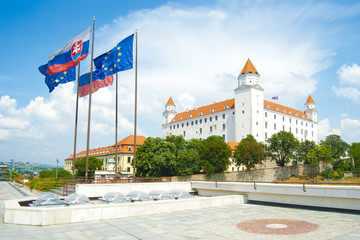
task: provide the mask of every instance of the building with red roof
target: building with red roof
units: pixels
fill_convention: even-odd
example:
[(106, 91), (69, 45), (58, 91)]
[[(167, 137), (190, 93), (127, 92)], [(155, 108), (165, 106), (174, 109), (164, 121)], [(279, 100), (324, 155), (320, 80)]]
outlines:
[(299, 110), (270, 101), (264, 99), (264, 90), (260, 84), (260, 75), (252, 62), (248, 59), (237, 79), (238, 85), (234, 92), (235, 97), (231, 99), (199, 107), (181, 112), (177, 113), (175, 103), (171, 97), (166, 104), (163, 114), (162, 129), (162, 138), (171, 135), (183, 135), (185, 139), (197, 138), (198, 139), (204, 139), (210, 136), (215, 135), (222, 136), (226, 142), (239, 142), (249, 134), (253, 135), (257, 141), (265, 141), (274, 134), (280, 131), (287, 131), (293, 133), (296, 138), (300, 141), (310, 140), (318, 142), (317, 125), (317, 111), (315, 102), (310, 94), (306, 102), (304, 110)]

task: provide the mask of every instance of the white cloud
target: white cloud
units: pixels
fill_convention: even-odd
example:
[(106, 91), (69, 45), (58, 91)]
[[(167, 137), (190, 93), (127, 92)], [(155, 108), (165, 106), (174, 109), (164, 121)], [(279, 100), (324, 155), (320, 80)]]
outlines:
[(348, 116), (348, 114), (347, 113), (343, 113), (339, 116), (342, 118), (347, 118)]
[(358, 89), (350, 87), (340, 88), (334, 87), (333, 85), (332, 90), (338, 97), (348, 98), (354, 103), (360, 103), (360, 92)]
[(174, 104), (176, 104), (180, 105), (181, 108), (177, 108), (177, 112), (184, 111), (187, 109), (191, 109), (195, 107), (194, 105), (195, 103), (195, 98), (188, 93), (186, 92), (181, 94), (175, 99), (179, 102)]
[(337, 72), (338, 76), (339, 75), (341, 85), (342, 84), (351, 84), (355, 85), (360, 86), (360, 66), (354, 63), (352, 66), (349, 66), (345, 64), (342, 66), (340, 68)]
[(349, 143), (355, 142), (359, 142), (360, 130), (360, 120), (356, 119), (353, 119), (348, 118), (341, 120), (341, 121), (340, 125), (342, 130), (345, 141), (346, 141)]
[(341, 131), (340, 129), (332, 128), (331, 130), (330, 123), (330, 122), (328, 118), (325, 118), (325, 119), (319, 122), (318, 125), (318, 139), (321, 140), (325, 139), (328, 135), (332, 134), (341, 135)]

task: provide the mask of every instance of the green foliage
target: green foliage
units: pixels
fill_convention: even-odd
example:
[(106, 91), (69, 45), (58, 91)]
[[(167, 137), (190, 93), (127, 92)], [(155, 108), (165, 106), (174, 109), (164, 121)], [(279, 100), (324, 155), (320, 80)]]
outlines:
[(288, 163), (289, 163), (291, 159), (295, 159), (295, 152), (299, 144), (298, 140), (296, 139), (292, 133), (284, 131), (280, 131), (267, 140), (268, 145), (266, 149), (267, 154), (273, 162), (274, 160), (278, 166), (284, 166)]
[(24, 184), (27, 186), (31, 189), (33, 189), (39, 191), (49, 191), (50, 189), (54, 189), (57, 187), (61, 187), (62, 185), (62, 179), (58, 178), (36, 178)]
[(230, 160), (231, 154), (231, 150), (229, 146), (225, 142), (223, 138), (219, 136), (211, 136), (206, 139), (202, 141), (200, 153), (200, 165), (202, 169), (207, 175), (211, 175), (211, 174), (225, 171), (231, 163)]
[(333, 134), (326, 137), (325, 141), (321, 141), (320, 145), (325, 146), (326, 146), (331, 149), (332, 158), (336, 161), (340, 160), (341, 157), (345, 157), (347, 151), (350, 147), (351, 146), (344, 141), (343, 141), (340, 136)]
[(297, 161), (305, 164), (309, 164), (310, 162), (310, 161), (307, 157), (307, 153), (311, 151), (311, 150), (315, 148), (316, 144), (314, 141), (305, 140), (304, 142), (301, 142), (296, 150), (296, 159)]
[(351, 147), (348, 151), (350, 157), (354, 159), (355, 165), (355, 172), (359, 174), (360, 172), (360, 142), (354, 142), (356, 143), (352, 143)]
[[(39, 175), (40, 177), (41, 178), (56, 177), (56, 168), (54, 168), (50, 171), (44, 170), (40, 171)], [(59, 166), (57, 176), (61, 178), (68, 178), (72, 177), (72, 174), (69, 172), (60, 167)]]
[(337, 180), (342, 178), (341, 175), (338, 174), (334, 169), (330, 168), (327, 169), (322, 172), (321, 171), (321, 176), (326, 179), (328, 179)]
[[(12, 179), (13, 179), (19, 176), (20, 175), (17, 171), (13, 170), (12, 173)], [(10, 181), (10, 169), (7, 169), (8, 173), (6, 180), (6, 181)]]
[(176, 152), (176, 148), (174, 144), (158, 137), (156, 138), (149, 137), (145, 140), (143, 144), (138, 147), (137, 152), (136, 171), (136, 175), (140, 177), (155, 177), (170, 176), (174, 175), (175, 171), (176, 163), (176, 157), (174, 152)]
[(256, 164), (260, 164), (265, 160), (266, 154), (264, 145), (262, 143), (258, 143), (252, 135), (247, 135), (247, 137), (243, 139), (242, 140), (236, 148), (234, 154), (234, 159), (237, 166), (244, 165), (245, 165), (246, 169), (246, 171), (250, 171), (251, 169), (255, 167)]
[[(94, 177), (95, 175), (95, 170), (100, 170), (103, 164), (101, 160), (95, 157), (91, 156), (92, 157), (88, 157), (88, 177)], [(79, 159), (77, 159), (75, 163), (76, 175), (78, 177), (85, 177), (86, 167), (86, 157)]]

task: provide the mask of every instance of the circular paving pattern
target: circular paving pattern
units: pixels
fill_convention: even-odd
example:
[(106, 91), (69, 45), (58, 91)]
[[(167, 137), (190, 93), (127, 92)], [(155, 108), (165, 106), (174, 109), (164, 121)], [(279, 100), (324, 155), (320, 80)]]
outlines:
[(305, 221), (286, 219), (254, 219), (240, 222), (236, 224), (236, 227), (245, 232), (262, 234), (271, 235), (290, 235), (297, 234), (306, 233), (314, 231), (318, 228), (318, 225), (316, 224)]

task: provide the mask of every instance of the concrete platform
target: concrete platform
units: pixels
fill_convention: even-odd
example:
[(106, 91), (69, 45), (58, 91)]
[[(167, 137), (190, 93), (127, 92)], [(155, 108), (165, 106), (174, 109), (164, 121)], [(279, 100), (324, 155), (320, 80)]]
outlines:
[[(0, 239), (80, 239), (127, 239), (131, 240), (140, 239), (148, 240), (175, 239), (251, 239), (257, 240), (272, 239), (277, 239), (281, 240), (290, 239), (298, 240), (303, 239), (320, 239), (351, 240), (360, 239), (360, 214), (355, 214), (330, 211), (302, 209), (248, 204), (241, 205), (221, 207), (155, 215), (131, 217), (126, 218), (59, 225), (47, 226), (32, 226), (8, 224), (0, 223)], [(298, 234), (278, 235), (270, 235), (246, 232), (241, 230), (236, 226), (238, 223), (250, 220), (263, 220), (263, 219), (298, 221), (304, 221), (318, 225), (317, 229), (310, 232)], [(7, 183), (0, 182), (0, 198), (10, 198), (15, 199), (23, 196), (9, 187)], [(286, 223), (285, 221), (281, 224), (272, 224), (267, 227), (280, 227)], [(3, 212), (0, 211), (0, 217), (3, 218)], [(4, 200), (0, 200), (1, 205)]]

